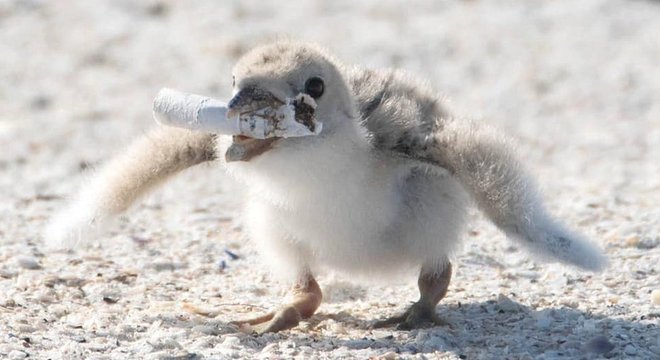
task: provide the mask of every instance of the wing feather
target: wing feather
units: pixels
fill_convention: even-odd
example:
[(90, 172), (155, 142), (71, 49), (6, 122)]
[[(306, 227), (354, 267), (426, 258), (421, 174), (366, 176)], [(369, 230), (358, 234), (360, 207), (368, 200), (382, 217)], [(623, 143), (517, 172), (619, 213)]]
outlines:
[(390, 70), (371, 70), (351, 68), (347, 77), (355, 96), (362, 123), (367, 130), (375, 149), (394, 153), (448, 170), (462, 185), (485, 215), (508, 236), (540, 254), (593, 271), (602, 269), (607, 262), (599, 250), (577, 234), (573, 233), (548, 215), (534, 183), (515, 154), (511, 142), (501, 134), (485, 124), (452, 116), (443, 106), (441, 99), (427, 87), (403, 73)]

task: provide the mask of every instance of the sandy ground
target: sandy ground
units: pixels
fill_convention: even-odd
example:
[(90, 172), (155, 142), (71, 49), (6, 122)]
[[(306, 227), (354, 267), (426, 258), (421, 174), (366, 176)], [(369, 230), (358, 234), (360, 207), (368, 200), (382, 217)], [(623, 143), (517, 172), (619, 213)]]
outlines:
[[(430, 358), (451, 359), (660, 358), (660, 275), (660, 20), (660, 2), (639, 0), (583, 1), (425, 1), (421, 2), (367, 1), (304, 1), (268, 3), (257, 1), (82, 1), (0, 0), (0, 358), (184, 359), (261, 358)], [(67, 253), (46, 253), (40, 233), (46, 221), (83, 182), (85, 170), (103, 162), (154, 125), (150, 112), (152, 97), (163, 86), (225, 98), (230, 94), (230, 66), (249, 47), (283, 34), (327, 45), (347, 62), (399, 67), (424, 77), (449, 98), (457, 110), (496, 125), (518, 140), (523, 158), (541, 183), (550, 210), (602, 246), (612, 262), (607, 271), (595, 275), (558, 265), (536, 262), (513, 245), (476, 214), (466, 234), (465, 250), (455, 259), (456, 270), (449, 294), (436, 310), (450, 325), (413, 331), (369, 330), (370, 321), (399, 312), (417, 296), (414, 276), (394, 284), (351, 283), (346, 276), (326, 274), (319, 277), (327, 297), (318, 314), (292, 331), (256, 337), (236, 331), (227, 321), (277, 306), (287, 288), (268, 273), (242, 232), (235, 189), (219, 169), (208, 165), (187, 172), (144, 201), (99, 239), (101, 244)]]

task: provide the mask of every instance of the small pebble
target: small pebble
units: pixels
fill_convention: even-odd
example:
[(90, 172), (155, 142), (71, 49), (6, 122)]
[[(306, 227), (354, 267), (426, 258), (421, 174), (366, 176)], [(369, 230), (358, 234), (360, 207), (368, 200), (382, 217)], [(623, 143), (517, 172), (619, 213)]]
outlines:
[(653, 249), (658, 246), (660, 242), (660, 238), (645, 238), (640, 241), (639, 242), (636, 246), (639, 249), (645, 249), (643, 250)]
[(39, 292), (35, 292), (35, 296), (34, 298), (37, 302), (46, 303), (52, 303), (56, 301), (52, 294), (48, 292), (38, 291)]
[(660, 290), (656, 290), (653, 290), (651, 294), (652, 303), (656, 305), (660, 305)]
[(499, 294), (498, 298), (498, 302), (496, 306), (496, 308), (502, 311), (503, 312), (509, 313), (513, 313), (518, 312), (522, 310), (522, 307), (517, 303), (512, 300), (506, 296), (502, 294)]
[(585, 348), (587, 352), (598, 354), (605, 354), (613, 350), (615, 346), (603, 335), (600, 335), (595, 337), (588, 341)]
[(261, 352), (262, 354), (267, 355), (275, 355), (278, 348), (278, 344), (276, 343), (272, 343), (267, 345), (261, 350)]
[(8, 359), (16, 360), (17, 359), (23, 359), (27, 357), (28, 355), (28, 354), (22, 351), (18, 350), (12, 350), (8, 355)]
[(624, 351), (625, 354), (631, 356), (633, 356), (637, 354), (637, 348), (632, 345), (633, 344), (629, 344), (625, 346)]
[(371, 331), (371, 335), (375, 338), (377, 339), (386, 338), (390, 336), (391, 336), (392, 332), (391, 331), (381, 330), (376, 329)]
[(228, 336), (224, 338), (223, 345), (231, 347), (240, 345), (240, 340), (238, 337), (234, 336)]
[(398, 354), (392, 351), (390, 351), (378, 357), (378, 359), (387, 360), (395, 360), (399, 358)]
[(618, 296), (614, 295), (615, 296), (612, 296), (607, 299), (608, 303), (613, 304), (615, 305), (619, 303), (620, 298)]
[(298, 328), (302, 331), (309, 331), (313, 329), (312, 325), (307, 321), (302, 321), (298, 324)]
[(23, 268), (31, 270), (37, 270), (43, 268), (35, 258), (31, 257), (23, 256), (25, 257), (19, 257), (17, 260), (18, 265)]
[(110, 304), (114, 304), (118, 302), (119, 300), (119, 298), (118, 297), (110, 296), (105, 296), (101, 299), (106, 303)]
[(624, 244), (628, 247), (635, 247), (639, 244), (640, 240), (639, 236), (635, 235), (631, 235), (633, 236), (629, 236), (624, 242)]
[(326, 329), (335, 334), (345, 334), (346, 330), (343, 324), (339, 322), (337, 322), (331, 319), (329, 319), (326, 324)]
[(198, 325), (194, 327), (193, 326), (192, 331), (195, 332), (201, 333), (207, 335), (216, 335), (220, 334), (220, 332), (218, 328), (212, 326), (204, 325)]
[(72, 340), (79, 343), (85, 343), (86, 341), (86, 340), (83, 336), (77, 335), (72, 337)]
[(18, 274), (16, 272), (5, 269), (0, 269), (0, 278), (1, 278), (9, 279), (14, 277)]
[(165, 360), (191, 360), (200, 359), (200, 357), (195, 353), (191, 353), (184, 351), (180, 351), (179, 354), (168, 355), (160, 358), (160, 359)]
[(24, 324), (19, 324), (16, 326), (16, 330), (17, 330), (21, 333), (32, 333), (36, 331), (37, 329), (34, 327), (30, 325)]

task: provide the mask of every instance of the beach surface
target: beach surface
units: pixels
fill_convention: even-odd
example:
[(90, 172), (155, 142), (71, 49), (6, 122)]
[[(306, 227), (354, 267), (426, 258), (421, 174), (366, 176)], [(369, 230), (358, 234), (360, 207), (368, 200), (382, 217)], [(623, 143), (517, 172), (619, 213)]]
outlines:
[[(235, 358), (534, 359), (660, 358), (660, 2), (639, 0), (529, 1), (293, 1), (80, 1), (0, 0), (0, 359), (216, 359)], [(368, 328), (373, 321), (400, 312), (418, 297), (414, 273), (390, 283), (357, 282), (345, 274), (329, 272), (317, 276), (326, 296), (317, 314), (290, 331), (260, 336), (247, 335), (228, 323), (279, 306), (289, 287), (271, 274), (242, 230), (239, 188), (213, 163), (188, 170), (154, 192), (97, 237), (95, 244), (65, 252), (48, 252), (43, 245), (43, 229), (48, 220), (75, 195), (91, 173), (156, 125), (151, 114), (152, 100), (162, 86), (228, 100), (231, 90), (231, 68), (245, 50), (280, 37), (316, 42), (332, 50), (342, 61), (374, 67), (398, 67), (425, 79), (449, 100), (455, 112), (494, 125), (517, 141), (521, 157), (538, 182), (550, 212), (603, 248), (611, 265), (598, 275), (538, 260), (509, 241), (474, 210), (466, 232), (463, 250), (454, 257), (454, 275), (447, 297), (436, 307), (446, 326), (408, 331)]]

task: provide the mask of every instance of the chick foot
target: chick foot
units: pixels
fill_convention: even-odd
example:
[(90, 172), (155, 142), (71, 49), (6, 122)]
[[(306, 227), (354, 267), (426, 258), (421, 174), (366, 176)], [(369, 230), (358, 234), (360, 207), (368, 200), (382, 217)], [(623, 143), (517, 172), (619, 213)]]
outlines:
[(234, 324), (240, 326), (247, 324), (252, 326), (252, 332), (260, 335), (265, 333), (282, 331), (283, 330), (287, 330), (297, 326), (302, 319), (302, 316), (294, 306), (290, 305), (278, 310), (256, 318), (231, 322)]
[(420, 299), (409, 307), (403, 314), (379, 321), (372, 325), (373, 328), (378, 328), (396, 325), (396, 328), (400, 330), (408, 330), (418, 328), (443, 325), (447, 324), (436, 315), (435, 308), (438, 302), (446, 295), (452, 272), (452, 268), (451, 263), (447, 263), (439, 274), (431, 268), (423, 267), (418, 280), (418, 284), (420, 292)]
[(372, 326), (374, 328), (379, 328), (392, 326), (396, 325), (396, 330), (409, 330), (419, 328), (424, 328), (436, 326), (446, 325), (447, 323), (435, 314), (435, 306), (431, 306), (419, 302), (415, 302), (402, 314), (375, 322)]
[(321, 303), (322, 297), (321, 289), (315, 279), (310, 274), (293, 287), (293, 299), (292, 303), (283, 307), (276, 311), (255, 318), (239, 321), (231, 322), (234, 324), (240, 326), (247, 324), (252, 326), (252, 330), (257, 334), (262, 334), (272, 332), (276, 332), (290, 329), (298, 325), (301, 320), (312, 316)]

